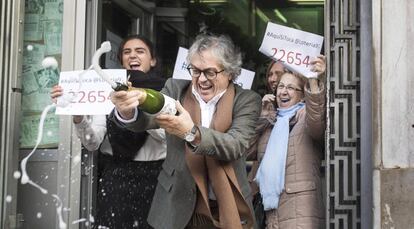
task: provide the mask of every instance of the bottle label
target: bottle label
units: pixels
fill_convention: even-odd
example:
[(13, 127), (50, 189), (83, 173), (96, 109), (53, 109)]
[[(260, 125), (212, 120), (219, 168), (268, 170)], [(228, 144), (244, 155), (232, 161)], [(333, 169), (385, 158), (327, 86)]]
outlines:
[(164, 104), (163, 108), (156, 114), (166, 114), (175, 115), (177, 112), (175, 102), (175, 100), (170, 97), (163, 94), (164, 98)]

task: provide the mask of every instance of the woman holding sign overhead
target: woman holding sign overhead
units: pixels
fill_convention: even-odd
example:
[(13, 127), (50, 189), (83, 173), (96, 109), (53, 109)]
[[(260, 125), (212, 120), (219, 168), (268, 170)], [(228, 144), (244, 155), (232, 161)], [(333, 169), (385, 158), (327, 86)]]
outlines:
[[(157, 182), (157, 178), (166, 155), (165, 131), (161, 129), (156, 129), (137, 133), (121, 129), (104, 116), (73, 116), (76, 132), (85, 148), (91, 151), (99, 151), (97, 207), (94, 228), (151, 228), (147, 223), (147, 217)], [(153, 44), (146, 38), (139, 35), (126, 37), (120, 45), (118, 52), (119, 61), (125, 69), (138, 71), (130, 71), (131, 75), (129, 79), (133, 86), (140, 87), (148, 87), (159, 90), (164, 84), (163, 80), (157, 77), (154, 71), (157, 63)], [(52, 90), (51, 95), (53, 99), (63, 95), (63, 89), (59, 86), (55, 86)]]
[[(264, 209), (266, 213), (266, 228), (271, 229), (295, 228), (308, 229), (324, 228), (324, 207), (323, 202), (320, 169), (324, 145), (326, 97), (323, 77), (326, 67), (324, 56), (318, 56), (312, 63), (312, 70), (318, 74), (318, 78), (305, 78), (296, 73), (286, 72), (282, 75), (276, 89), (275, 97), (277, 109), (273, 112), (262, 111), (258, 126), (263, 126), (259, 131), (259, 144), (252, 146), (258, 155), (263, 154), (258, 171), (254, 176), (262, 197)], [(265, 101), (263, 106), (267, 105)]]

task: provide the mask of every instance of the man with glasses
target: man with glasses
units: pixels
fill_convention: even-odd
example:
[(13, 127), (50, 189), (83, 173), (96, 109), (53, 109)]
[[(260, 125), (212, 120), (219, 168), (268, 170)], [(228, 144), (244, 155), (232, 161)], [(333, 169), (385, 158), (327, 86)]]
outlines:
[(167, 148), (167, 157), (164, 162), (148, 219), (149, 224), (155, 228), (172, 228), (176, 229), (187, 228), (251, 228), (255, 226), (250, 196), (250, 189), (247, 181), (245, 159), (245, 153), (249, 145), (249, 141), (255, 134), (255, 125), (261, 109), (260, 96), (252, 91), (243, 89), (232, 82), (241, 73), (241, 53), (227, 36), (199, 35), (189, 50), (187, 60), (190, 64), (188, 69), (192, 77), (192, 81), (169, 79), (161, 92), (177, 100), (176, 105), (179, 115), (160, 114), (154, 117), (138, 109), (138, 99), (143, 95), (136, 90), (112, 93), (111, 99), (117, 109), (110, 116), (119, 124), (135, 131), (141, 131), (154, 128), (164, 128), (166, 132)]
[(212, 80), (213, 80), (218, 76), (216, 75), (224, 71), (224, 69), (220, 71), (216, 71), (215, 69), (209, 69), (201, 70), (194, 67), (189, 66), (187, 69), (192, 77), (193, 77), (197, 78), (201, 76), (201, 73), (203, 73), (207, 79)]

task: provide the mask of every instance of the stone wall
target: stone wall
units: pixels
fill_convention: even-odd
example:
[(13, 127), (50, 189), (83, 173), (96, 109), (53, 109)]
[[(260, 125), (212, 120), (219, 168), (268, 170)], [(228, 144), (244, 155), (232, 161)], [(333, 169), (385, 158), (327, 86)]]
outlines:
[(414, 2), (410, 0), (396, 0), (394, 1), (373, 1), (373, 60), (374, 64), (373, 83), (373, 130), (374, 186), (373, 190), (374, 200), (374, 228), (414, 228), (414, 107), (414, 64), (413, 60), (414, 54)]

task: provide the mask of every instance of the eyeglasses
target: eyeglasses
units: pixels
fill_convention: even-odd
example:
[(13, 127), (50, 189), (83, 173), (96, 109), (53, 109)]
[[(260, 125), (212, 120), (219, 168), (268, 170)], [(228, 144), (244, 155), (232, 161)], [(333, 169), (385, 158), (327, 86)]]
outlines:
[(287, 91), (293, 93), (291, 92), (300, 91), (304, 91), (301, 89), (297, 88), (294, 86), (290, 84), (285, 86), (284, 84), (278, 84), (277, 89), (278, 90), (283, 90), (285, 87)]
[(210, 80), (212, 80), (216, 78), (218, 74), (224, 71), (224, 69), (220, 71), (215, 71), (214, 69), (210, 68), (204, 69), (206, 70), (202, 70), (195, 68), (191, 67), (187, 67), (187, 69), (192, 77), (197, 78), (201, 76), (201, 73), (203, 73), (206, 78)]

